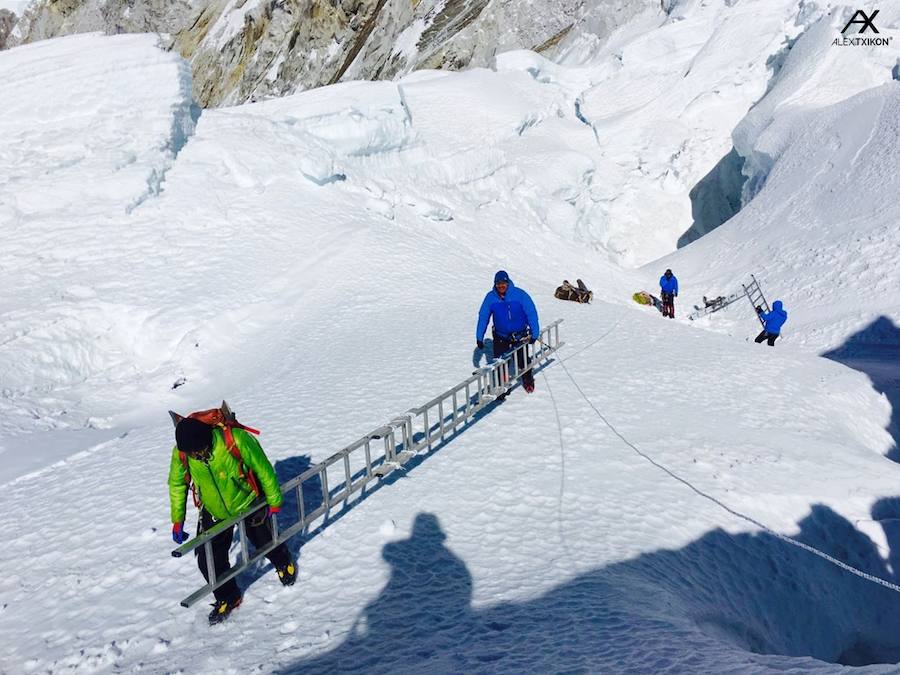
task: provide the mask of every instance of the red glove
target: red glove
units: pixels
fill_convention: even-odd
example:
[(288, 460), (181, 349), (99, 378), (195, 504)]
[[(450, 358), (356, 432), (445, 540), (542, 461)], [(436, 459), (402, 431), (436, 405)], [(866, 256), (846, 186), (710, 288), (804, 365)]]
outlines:
[(266, 518), (270, 517), (274, 514), (276, 514), (280, 512), (281, 508), (280, 506), (269, 506), (267, 510)]

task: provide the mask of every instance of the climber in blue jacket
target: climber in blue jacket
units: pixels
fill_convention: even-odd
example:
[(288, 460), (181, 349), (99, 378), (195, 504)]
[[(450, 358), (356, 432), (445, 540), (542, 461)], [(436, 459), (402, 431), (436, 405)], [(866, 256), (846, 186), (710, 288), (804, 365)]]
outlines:
[[(539, 319), (536, 308), (530, 296), (523, 290), (515, 286), (506, 272), (501, 270), (495, 273), (493, 289), (486, 294), (480, 309), (476, 331), (476, 341), (478, 349), (484, 349), (483, 338), (489, 322), (493, 318), (493, 352), (495, 359), (512, 349), (527, 343), (533, 343), (540, 335)], [(529, 393), (534, 391), (534, 373), (530, 370), (522, 374), (523, 388)], [(517, 363), (520, 369), (526, 368), (526, 358), (523, 350), (518, 353)]]
[(775, 341), (779, 336), (782, 327), (787, 320), (788, 316), (787, 312), (783, 308), (783, 304), (781, 300), (777, 300), (773, 303), (771, 312), (764, 312), (761, 307), (755, 307), (760, 318), (764, 323), (764, 328), (760, 334), (755, 338), (755, 343), (761, 343), (767, 339), (769, 346), (774, 346)]
[(660, 286), (662, 298), (663, 312), (664, 317), (674, 318), (674, 299), (678, 294), (678, 280), (673, 274), (671, 269), (666, 269), (664, 274), (660, 278)]

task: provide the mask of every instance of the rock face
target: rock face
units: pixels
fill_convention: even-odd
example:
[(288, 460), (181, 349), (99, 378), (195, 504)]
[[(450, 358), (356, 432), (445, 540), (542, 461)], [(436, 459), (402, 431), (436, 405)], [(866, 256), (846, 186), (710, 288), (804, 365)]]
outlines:
[[(192, 64), (195, 100), (204, 107), (231, 105), (290, 93), (343, 80), (360, 79), (390, 79), (420, 68), (451, 69), (491, 65), (496, 53), (520, 48), (544, 51), (553, 48), (578, 23), (597, 11), (597, 0), (319, 0), (34, 0), (9, 34), (7, 47), (74, 32), (160, 32), (166, 47), (177, 51)], [(603, 25), (607, 31), (647, 7), (656, 5), (657, 0), (601, 0), (615, 20)], [(0, 17), (0, 41), (4, 34)]]
[(0, 9), (0, 50), (6, 48), (7, 39), (15, 24), (17, 19), (16, 15), (8, 10)]
[(121, 33), (154, 32), (167, 33), (180, 30), (205, 1), (169, 0), (54, 0), (33, 0), (24, 11), (10, 37), (8, 47), (67, 34), (100, 31), (112, 34)]

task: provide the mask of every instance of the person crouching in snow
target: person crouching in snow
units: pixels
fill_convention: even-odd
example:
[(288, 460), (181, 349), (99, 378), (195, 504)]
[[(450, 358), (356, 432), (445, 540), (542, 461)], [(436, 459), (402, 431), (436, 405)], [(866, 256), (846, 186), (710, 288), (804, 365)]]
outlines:
[(773, 304), (771, 312), (764, 312), (761, 307), (756, 307), (756, 311), (764, 323), (764, 327), (762, 331), (755, 339), (756, 344), (767, 340), (769, 346), (774, 346), (775, 341), (779, 336), (782, 327), (787, 320), (788, 316), (787, 312), (783, 308), (783, 304), (781, 300), (776, 300)]
[[(248, 539), (257, 549), (266, 546), (272, 541), (273, 532), (270, 516), (280, 510), (283, 497), (274, 469), (256, 439), (242, 429), (236, 428), (231, 431), (243, 465), (229, 450), (222, 430), (191, 418), (182, 418), (175, 428), (176, 445), (172, 452), (168, 481), (171, 510), (173, 540), (180, 545), (190, 536), (183, 528), (186, 510), (185, 505), (189, 483), (193, 484), (200, 514), (198, 534), (211, 528), (217, 523), (247, 511), (257, 498), (247, 474), (253, 472), (267, 504), (247, 520), (245, 529)], [(242, 594), (236, 581), (232, 578), (214, 590), (215, 602), (208, 618), (211, 625), (224, 621), (241, 602)], [(283, 542), (265, 555), (275, 568), (282, 585), (289, 586), (295, 582), (297, 569), (286, 546)], [(216, 536), (211, 545), (216, 579), (220, 578), (230, 570), (229, 553), (234, 531), (233, 526)], [(195, 549), (199, 569), (209, 583), (205, 545)]]
[(667, 316), (674, 319), (674, 299), (678, 294), (678, 280), (673, 274), (671, 269), (666, 269), (664, 274), (660, 279), (660, 285), (663, 308), (663, 317)]
[[(539, 322), (536, 308), (530, 296), (523, 290), (514, 285), (506, 272), (501, 270), (495, 274), (493, 289), (487, 293), (480, 308), (476, 332), (476, 343), (479, 350), (484, 348), (483, 338), (489, 322), (493, 318), (493, 354), (496, 359), (510, 350), (527, 343), (532, 344), (540, 334)], [(529, 370), (522, 375), (523, 388), (529, 393), (534, 392), (534, 374)], [(523, 350), (518, 353), (517, 364), (519, 369), (526, 368), (526, 358)]]

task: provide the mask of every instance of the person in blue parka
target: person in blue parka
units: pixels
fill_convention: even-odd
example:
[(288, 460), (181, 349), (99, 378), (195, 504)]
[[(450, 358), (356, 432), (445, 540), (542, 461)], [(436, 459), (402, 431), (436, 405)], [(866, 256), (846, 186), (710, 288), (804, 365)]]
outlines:
[[(523, 290), (515, 286), (506, 272), (501, 270), (495, 274), (493, 289), (487, 293), (480, 308), (476, 332), (476, 341), (478, 349), (484, 349), (483, 338), (489, 322), (493, 319), (493, 353), (495, 358), (524, 343), (533, 343), (540, 334), (540, 327), (536, 308), (530, 296)], [(522, 375), (523, 386), (528, 393), (534, 392), (534, 376), (530, 369)], [(526, 356), (520, 352), (517, 359), (518, 366), (521, 370), (526, 367)]]
[(660, 286), (662, 299), (663, 315), (674, 319), (674, 299), (678, 294), (678, 280), (673, 274), (671, 269), (666, 269), (664, 274), (660, 278)]
[(775, 341), (779, 336), (782, 327), (787, 320), (788, 316), (787, 312), (783, 308), (783, 304), (781, 300), (777, 300), (773, 303), (771, 312), (764, 312), (761, 307), (756, 307), (757, 312), (764, 324), (764, 328), (760, 334), (755, 338), (755, 343), (761, 343), (767, 339), (769, 346), (774, 346)]

